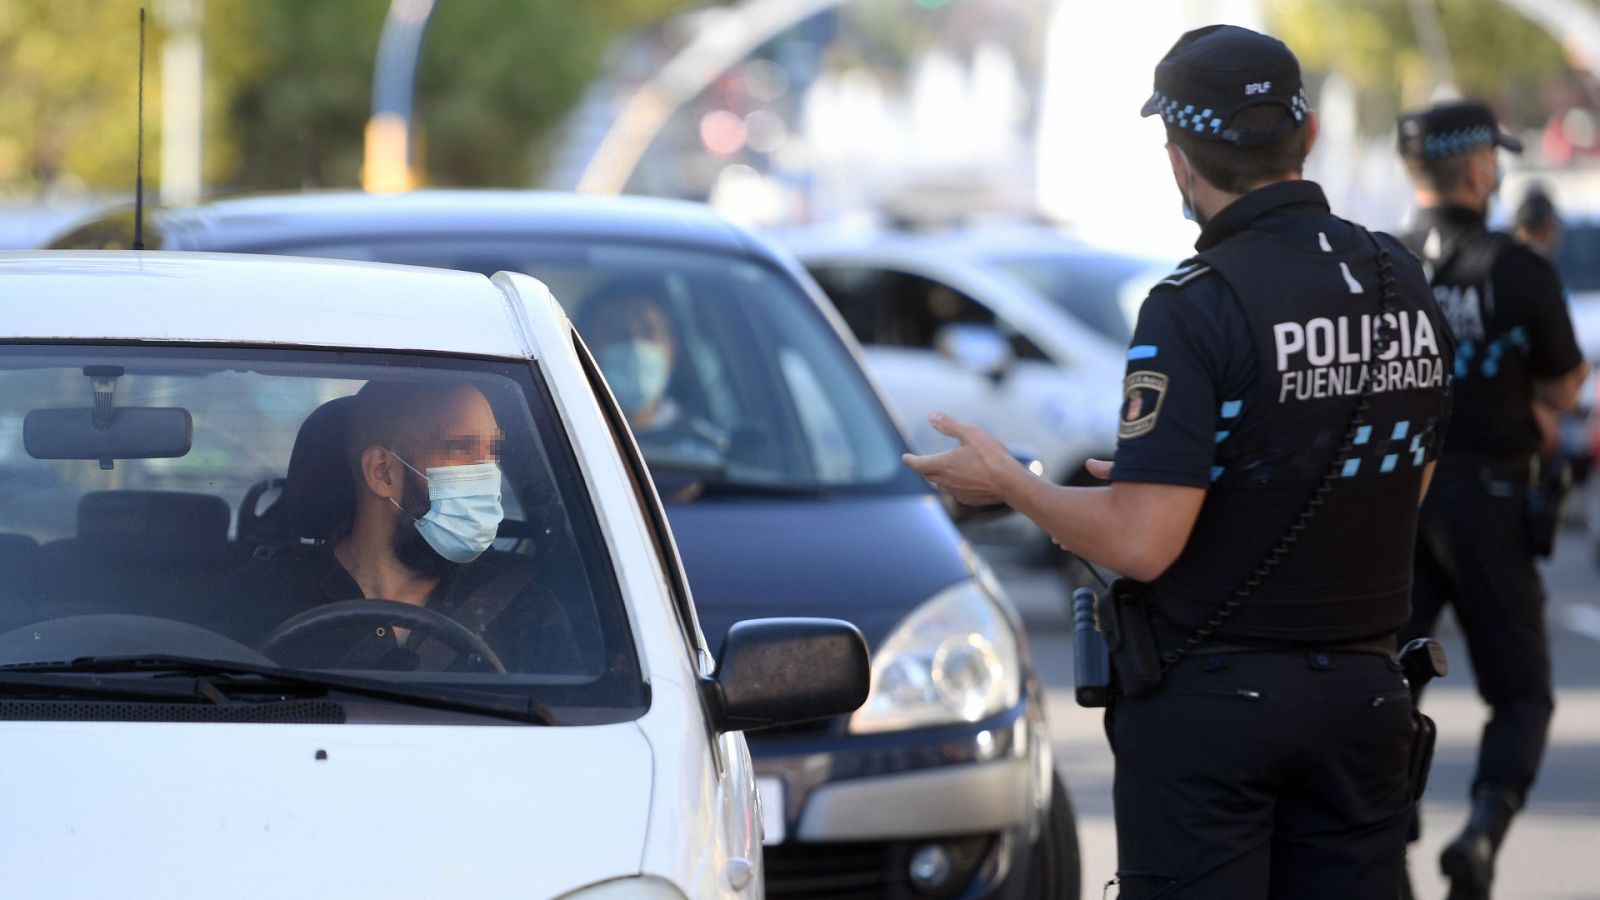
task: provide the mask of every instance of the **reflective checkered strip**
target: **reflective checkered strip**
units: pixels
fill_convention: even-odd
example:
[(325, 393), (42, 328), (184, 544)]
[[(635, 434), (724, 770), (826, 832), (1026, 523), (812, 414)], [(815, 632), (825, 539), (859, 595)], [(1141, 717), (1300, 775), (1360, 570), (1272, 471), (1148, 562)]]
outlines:
[(1445, 157), (1494, 143), (1496, 135), (1492, 127), (1484, 125), (1427, 135), (1423, 143), (1423, 155), (1429, 157)]
[(1221, 118), (1214, 116), (1214, 110), (1206, 107), (1197, 113), (1193, 104), (1183, 104), (1178, 100), (1170, 98), (1158, 91), (1154, 98), (1157, 104), (1157, 111), (1165, 122), (1171, 125), (1199, 133), (1221, 134), (1223, 122)]
[[(1206, 108), (1196, 111), (1194, 106), (1169, 97), (1157, 90), (1153, 98), (1156, 103), (1156, 110), (1165, 122), (1179, 128), (1202, 134), (1225, 135), (1222, 118), (1216, 116), (1214, 109)], [(1303, 86), (1290, 100), (1290, 110), (1296, 122), (1303, 121), (1310, 107)]]
[(1291, 111), (1296, 121), (1302, 121), (1309, 110), (1309, 103), (1303, 86), (1291, 100)]

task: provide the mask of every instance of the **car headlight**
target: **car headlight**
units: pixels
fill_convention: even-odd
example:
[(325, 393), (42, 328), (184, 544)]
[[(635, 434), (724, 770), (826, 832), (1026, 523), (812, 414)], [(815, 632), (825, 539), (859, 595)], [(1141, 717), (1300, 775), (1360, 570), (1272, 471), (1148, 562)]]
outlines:
[(620, 878), (589, 886), (560, 896), (557, 900), (688, 900), (682, 892), (665, 880), (650, 876)]
[(870, 692), (864, 704), (851, 716), (850, 731), (860, 733), (978, 721), (1015, 705), (1021, 696), (1021, 670), (1017, 638), (1004, 614), (975, 581), (966, 581), (942, 591), (914, 610), (889, 636), (873, 655)]

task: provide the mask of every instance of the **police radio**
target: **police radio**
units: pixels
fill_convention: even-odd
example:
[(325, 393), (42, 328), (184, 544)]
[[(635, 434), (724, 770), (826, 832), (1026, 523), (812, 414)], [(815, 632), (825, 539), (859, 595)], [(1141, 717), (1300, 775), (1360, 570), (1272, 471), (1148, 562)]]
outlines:
[[(1380, 285), (1379, 308), (1371, 355), (1366, 361), (1361, 388), (1340, 444), (1317, 486), (1273, 548), (1237, 589), (1177, 646), (1160, 653), (1151, 624), (1151, 602), (1141, 584), (1119, 578), (1101, 599), (1086, 587), (1074, 592), (1072, 604), (1075, 650), (1076, 698), (1081, 706), (1092, 707), (1106, 706), (1114, 695), (1137, 697), (1154, 692), (1172, 666), (1206, 642), (1286, 557), (1337, 482), (1353, 452), (1359, 430), (1366, 424), (1380, 357), (1392, 340), (1396, 287), (1392, 256), (1369, 232), (1365, 232), (1375, 251)], [(1434, 642), (1427, 652), (1429, 657), (1442, 652)]]
[(1075, 695), (1078, 705), (1091, 708), (1108, 706), (1112, 683), (1109, 649), (1098, 621), (1095, 592), (1090, 587), (1080, 587), (1073, 592), (1071, 608), (1074, 632)]

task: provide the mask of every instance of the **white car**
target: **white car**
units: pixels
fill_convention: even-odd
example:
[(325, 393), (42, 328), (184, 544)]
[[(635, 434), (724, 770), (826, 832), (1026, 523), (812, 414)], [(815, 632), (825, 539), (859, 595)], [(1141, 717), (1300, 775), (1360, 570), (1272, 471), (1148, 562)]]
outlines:
[(842, 229), (783, 235), (792, 251), (828, 294), (862, 343), (870, 368), (923, 452), (943, 449), (952, 443), (929, 426), (926, 413), (937, 408), (982, 427), (1043, 463), (1045, 476), (1062, 483), (1090, 483), (1082, 464), (1090, 457), (1108, 458), (1114, 450), (1127, 346), (1138, 307), (1149, 288), (1167, 271), (1151, 261), (1096, 249), (1046, 228), (1018, 226), (922, 233), (884, 232), (863, 236)]
[[(714, 661), (703, 640), (667, 525), (641, 458), (595, 366), (548, 289), (523, 274), (480, 275), (387, 265), (193, 253), (69, 252), (0, 255), (0, 738), (0, 863), (6, 896), (752, 898), (762, 895), (761, 811), (743, 729), (846, 713), (865, 699), (869, 675), (864, 641), (852, 625), (828, 619), (766, 619), (735, 624)], [(392, 599), (373, 599), (387, 551), (408, 562)]]

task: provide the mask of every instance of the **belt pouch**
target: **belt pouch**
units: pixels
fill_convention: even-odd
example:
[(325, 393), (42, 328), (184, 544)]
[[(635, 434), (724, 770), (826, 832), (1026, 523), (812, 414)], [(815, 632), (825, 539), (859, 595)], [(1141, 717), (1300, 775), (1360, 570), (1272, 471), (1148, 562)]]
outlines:
[(1432, 719), (1414, 708), (1412, 742), (1408, 770), (1412, 801), (1420, 802), (1426, 788), (1431, 768), (1437, 736), (1437, 727)]
[(1525, 521), (1529, 550), (1538, 557), (1549, 558), (1554, 551), (1566, 500), (1571, 486), (1571, 472), (1569, 464), (1563, 459), (1552, 462), (1541, 462), (1538, 478), (1534, 479), (1527, 493), (1525, 508)]
[(1135, 698), (1150, 694), (1159, 686), (1162, 676), (1159, 656), (1154, 638), (1148, 599), (1141, 586), (1126, 579), (1118, 579), (1112, 585), (1101, 616), (1104, 631), (1120, 694)]

